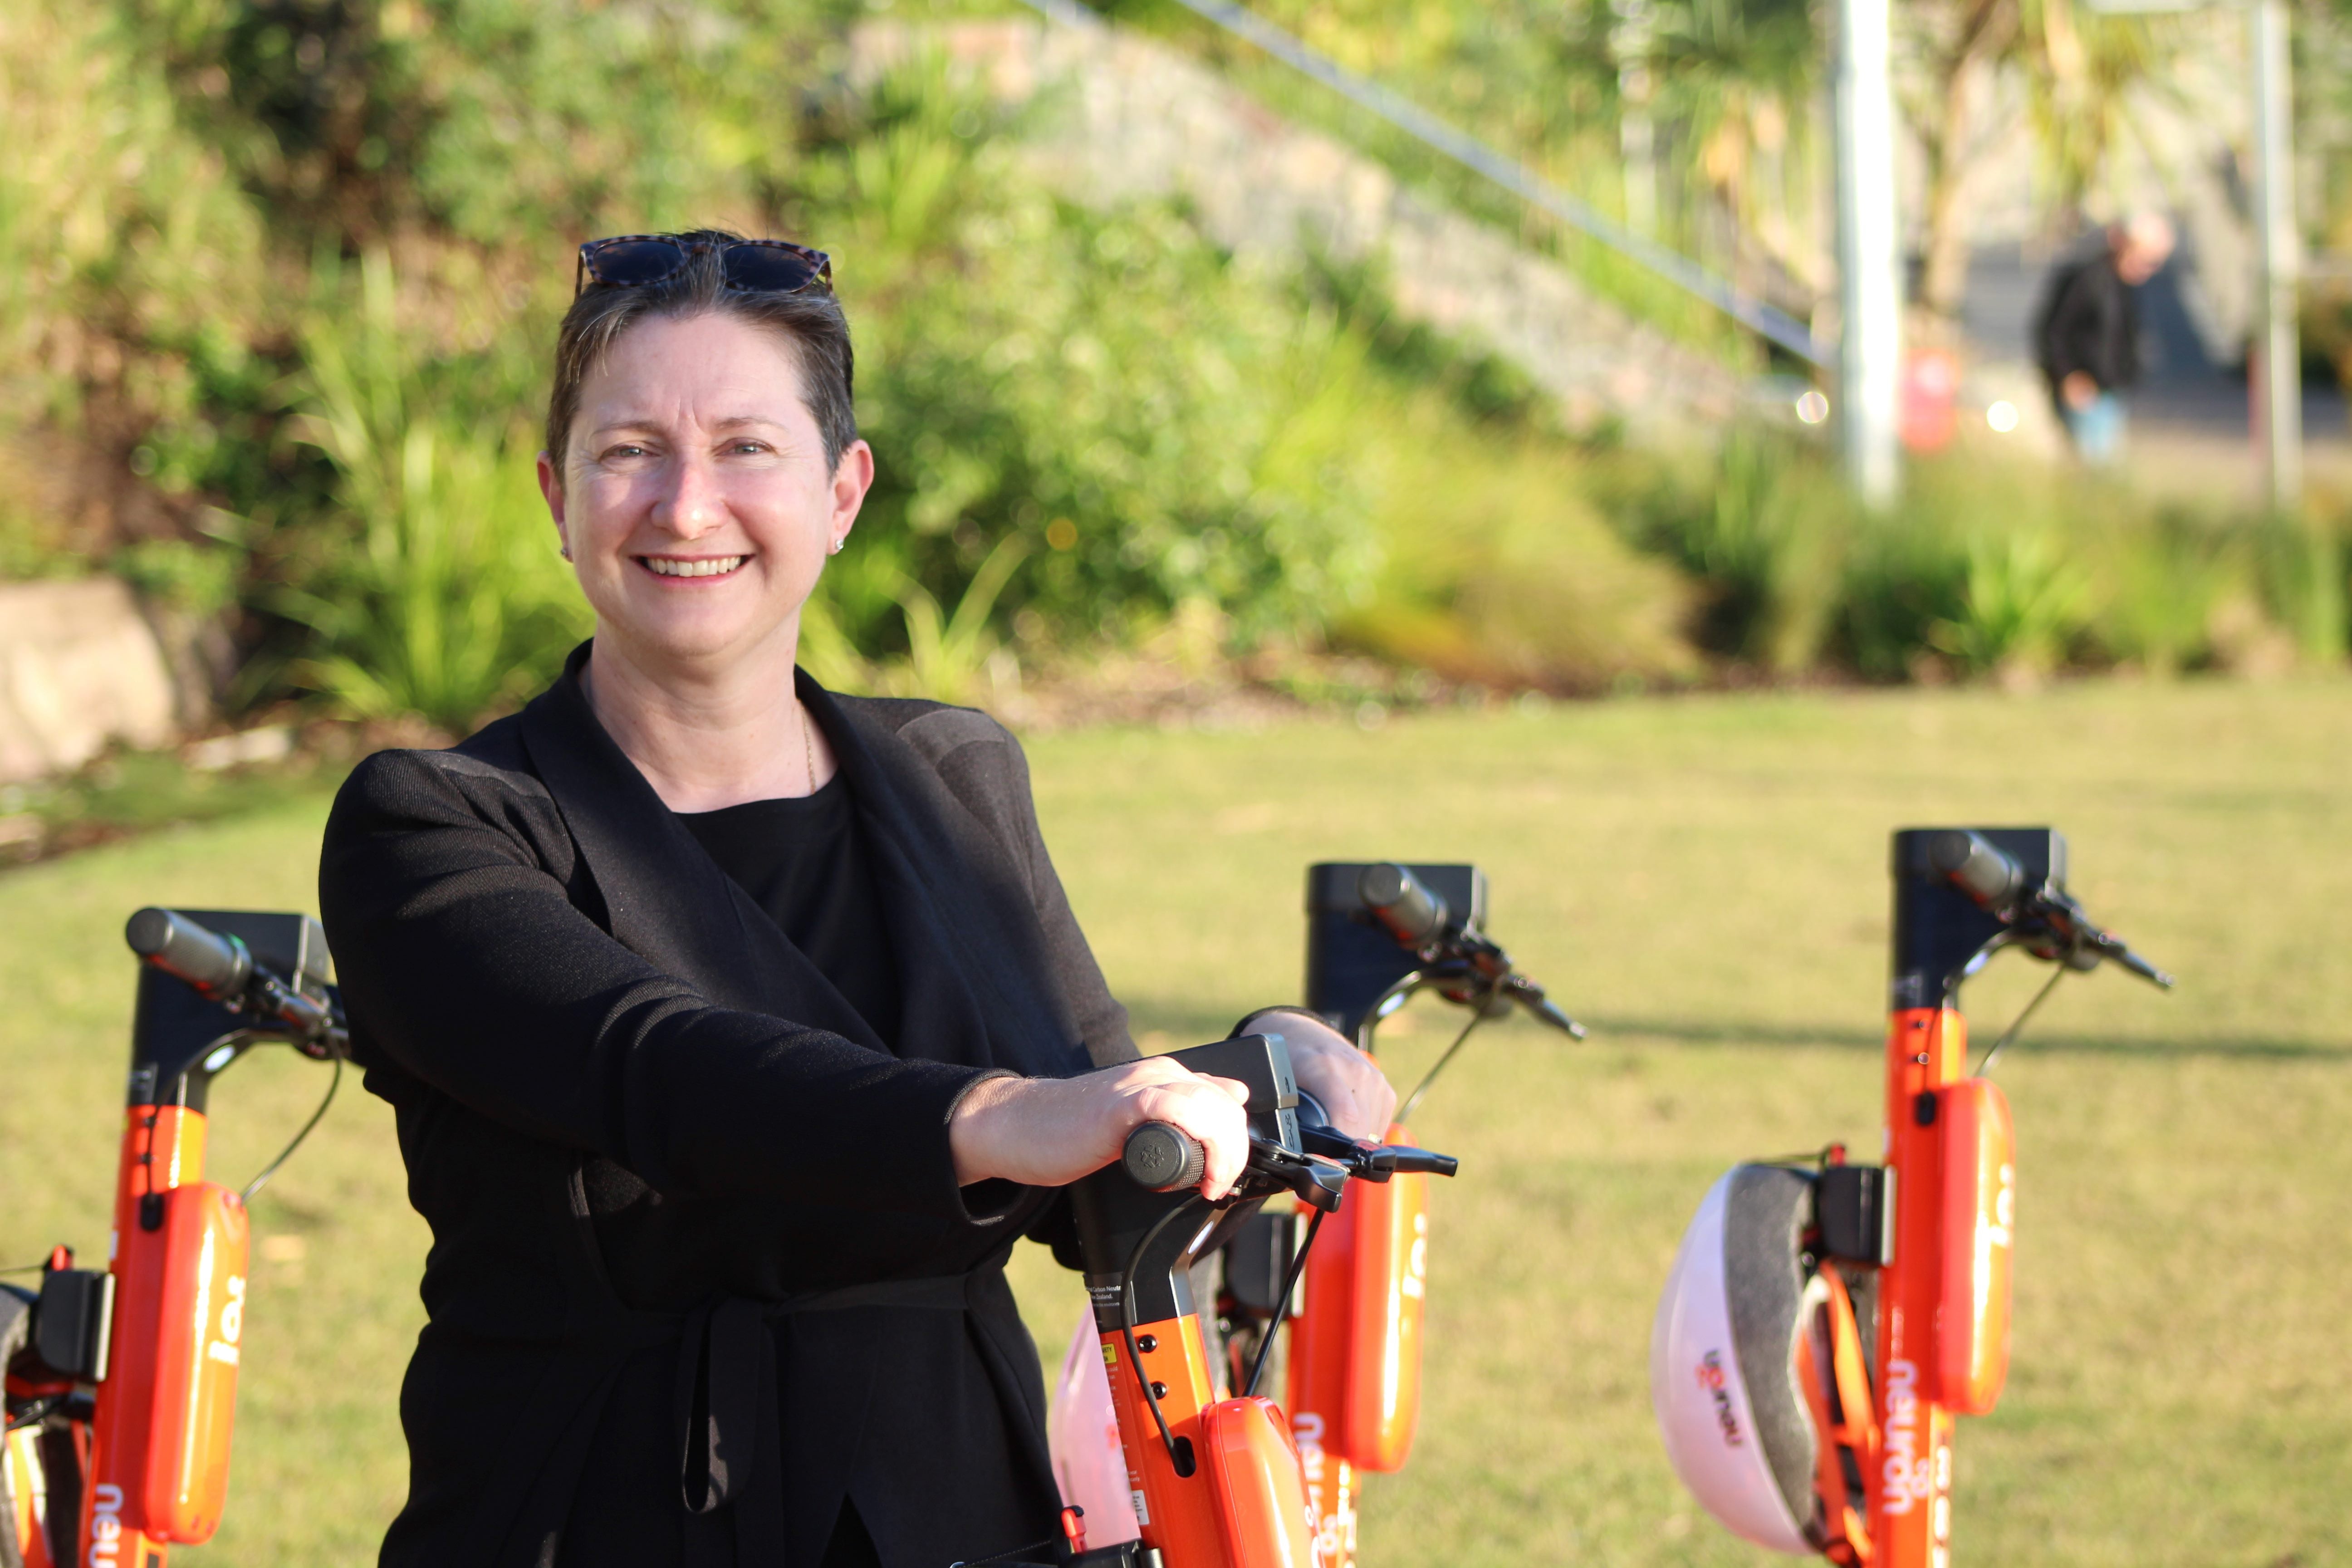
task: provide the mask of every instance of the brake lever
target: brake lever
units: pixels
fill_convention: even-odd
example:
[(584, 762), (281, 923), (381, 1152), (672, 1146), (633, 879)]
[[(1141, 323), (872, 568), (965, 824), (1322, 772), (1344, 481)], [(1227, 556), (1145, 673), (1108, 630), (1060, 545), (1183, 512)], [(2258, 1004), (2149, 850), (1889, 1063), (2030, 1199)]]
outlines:
[[(2137, 953), (2125, 942), (2092, 921), (2081, 904), (2070, 895), (2043, 888), (2033, 899), (2031, 907), (2033, 918), (2052, 930), (2072, 951), (2055, 951), (2044, 955), (2069, 963), (2071, 967), (2094, 968), (2100, 958), (2112, 960), (2126, 971), (2165, 990), (2176, 985), (2176, 978)], [(2077, 963), (2074, 955), (2086, 952), (2096, 955), (2088, 964)]]
[(1338, 1163), (1348, 1176), (1381, 1183), (1399, 1173), (1428, 1173), (1452, 1177), (1458, 1169), (1458, 1159), (1410, 1146), (1383, 1144), (1354, 1140), (1328, 1127), (1301, 1128), (1301, 1143), (1309, 1155)]
[(1580, 1041), (1587, 1037), (1586, 1028), (1549, 999), (1543, 987), (1522, 975), (1514, 973), (1505, 982), (1504, 992), (1538, 1020)]
[(1325, 1212), (1337, 1211), (1349, 1171), (1343, 1165), (1336, 1165), (1289, 1151), (1279, 1143), (1253, 1132), (1245, 1172), (1276, 1187), (1290, 1192), (1304, 1203)]
[(2104, 931), (2096, 931), (2091, 938), (2092, 944), (2126, 971), (2163, 989), (2170, 990), (2178, 983), (2173, 975), (2158, 968), (2134, 951), (2119, 939)]

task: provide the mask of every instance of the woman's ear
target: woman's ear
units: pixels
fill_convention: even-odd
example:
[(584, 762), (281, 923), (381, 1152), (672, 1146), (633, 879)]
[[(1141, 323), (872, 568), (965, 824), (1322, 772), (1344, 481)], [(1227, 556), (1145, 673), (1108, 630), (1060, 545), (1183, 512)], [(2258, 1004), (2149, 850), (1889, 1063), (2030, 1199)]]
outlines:
[(876, 475), (875, 458), (868, 443), (859, 438), (845, 449), (833, 475), (832, 487), (833, 507), (828, 527), (828, 551), (836, 553), (851, 531)]
[(559, 538), (560, 553), (567, 562), (574, 559), (568, 537), (565, 495), (560, 472), (547, 451), (538, 453), (536, 466), (538, 481)]

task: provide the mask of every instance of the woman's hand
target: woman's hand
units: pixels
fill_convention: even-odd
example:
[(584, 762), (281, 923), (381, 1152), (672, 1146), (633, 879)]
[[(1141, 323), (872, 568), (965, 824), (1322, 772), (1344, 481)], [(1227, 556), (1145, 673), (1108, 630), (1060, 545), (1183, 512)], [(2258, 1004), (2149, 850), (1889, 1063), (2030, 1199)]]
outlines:
[(1118, 1160), (1131, 1130), (1148, 1121), (1171, 1123), (1204, 1146), (1207, 1168), (1198, 1189), (1208, 1199), (1223, 1197), (1243, 1173), (1248, 1154), (1247, 1086), (1237, 1080), (1196, 1074), (1164, 1058), (1150, 1058), (1066, 1079), (1003, 1078), (982, 1080), (965, 1094), (950, 1117), (949, 1136), (958, 1181), (964, 1185), (994, 1177), (1042, 1187), (1066, 1185)]
[(1288, 1047), (1294, 1076), (1301, 1090), (1314, 1097), (1324, 1108), (1333, 1125), (1352, 1138), (1378, 1141), (1383, 1138), (1394, 1114), (1398, 1096), (1372, 1059), (1333, 1029), (1318, 1020), (1297, 1012), (1273, 1011), (1253, 1016), (1241, 1031), (1281, 1037)]

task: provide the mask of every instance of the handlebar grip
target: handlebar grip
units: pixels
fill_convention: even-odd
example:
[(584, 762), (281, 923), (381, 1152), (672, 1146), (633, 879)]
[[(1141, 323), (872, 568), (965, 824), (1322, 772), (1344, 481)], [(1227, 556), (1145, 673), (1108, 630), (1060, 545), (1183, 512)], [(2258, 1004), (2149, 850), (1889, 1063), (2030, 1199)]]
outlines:
[(1458, 1158), (1423, 1150), (1398, 1148), (1395, 1170), (1401, 1173), (1422, 1173), (1451, 1178), (1458, 1172)]
[(1928, 848), (1929, 866), (1947, 878), (1980, 906), (1995, 911), (2005, 910), (2027, 891), (2028, 877), (2022, 866), (1974, 832), (1953, 830), (1936, 835)]
[(232, 999), (242, 994), (254, 973), (251, 954), (241, 941), (214, 931), (176, 911), (149, 906), (139, 910), (126, 922), (125, 941), (135, 954), (212, 999)]
[(1139, 1184), (1153, 1192), (1166, 1193), (1197, 1185), (1205, 1175), (1206, 1159), (1204, 1146), (1171, 1123), (1144, 1122), (1131, 1131), (1125, 1142), (1121, 1160), (1127, 1174)]
[(1444, 931), (1451, 915), (1444, 900), (1416, 879), (1407, 868), (1393, 862), (1369, 866), (1359, 875), (1359, 898), (1385, 929), (1402, 944), (1418, 946)]

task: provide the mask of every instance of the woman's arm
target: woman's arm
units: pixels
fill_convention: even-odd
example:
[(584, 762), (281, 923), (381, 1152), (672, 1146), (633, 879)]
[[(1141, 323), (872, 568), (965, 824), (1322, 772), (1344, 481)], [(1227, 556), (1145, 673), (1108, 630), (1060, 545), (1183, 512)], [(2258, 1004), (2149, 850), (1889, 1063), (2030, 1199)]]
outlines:
[(532, 843), (530, 818), (553, 805), (529, 797), (535, 782), (445, 753), (387, 752), (365, 761), (342, 788), (327, 828), (320, 876), (321, 908), (351, 1014), (363, 1043), (461, 1104), (528, 1134), (606, 1155), (667, 1193), (758, 1194), (965, 1217), (949, 1122), (965, 1095), (994, 1075), (979, 1068), (882, 1056), (837, 1036), (768, 1016), (720, 1007), (621, 944), (574, 907)]
[(1003, 1078), (975, 1085), (957, 1106), (949, 1125), (959, 1178), (968, 1183), (996, 1177), (1033, 1185), (1060, 1186), (1077, 1180), (1119, 1159), (1128, 1133), (1147, 1121), (1172, 1123), (1203, 1144), (1207, 1165), (1199, 1190), (1207, 1198), (1222, 1197), (1242, 1173), (1249, 1153), (1245, 1085), (1237, 1080), (1192, 1073), (1164, 1058), (1145, 1058), (1067, 1079)]
[(976, 820), (987, 826), (1021, 869), (1044, 942), (1045, 961), (1093, 1063), (1099, 1068), (1138, 1059), (1126, 1010), (1113, 996), (1079, 925), (1047, 850), (1038, 821), (1025, 755), (1016, 738), (998, 721), (972, 710), (943, 708), (931, 710), (899, 731)]

